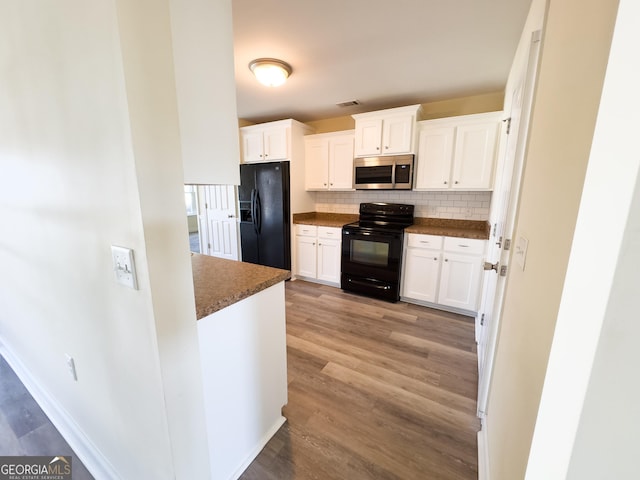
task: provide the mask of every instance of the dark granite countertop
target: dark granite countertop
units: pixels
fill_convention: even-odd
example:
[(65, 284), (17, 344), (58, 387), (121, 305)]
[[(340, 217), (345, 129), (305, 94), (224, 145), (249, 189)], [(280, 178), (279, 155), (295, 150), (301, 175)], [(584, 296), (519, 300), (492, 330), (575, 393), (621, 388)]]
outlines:
[(310, 212), (304, 213), (293, 214), (293, 224), (301, 224), (341, 228), (344, 225), (358, 221), (359, 215), (357, 214), (345, 214), (321, 212)]
[(486, 221), (463, 220), (419, 217), (415, 217), (413, 225), (405, 229), (405, 233), (410, 233), (425, 234), (443, 236), (467, 238), (488, 240), (490, 232), (490, 224)]
[(291, 275), (289, 271), (258, 265), (230, 260), (199, 254), (192, 254), (192, 264), (197, 320), (201, 319), (226, 307), (242, 300), (284, 280), (289, 279)]
[[(421, 217), (416, 217), (413, 225), (405, 229), (405, 233), (414, 233), (444, 236), (479, 239), (488, 239), (490, 232), (490, 224), (486, 221), (463, 220)], [(341, 227), (349, 223), (356, 222), (359, 216), (358, 214), (345, 214), (321, 212), (308, 212), (308, 213), (293, 214), (293, 224), (300, 224), (333, 227)]]

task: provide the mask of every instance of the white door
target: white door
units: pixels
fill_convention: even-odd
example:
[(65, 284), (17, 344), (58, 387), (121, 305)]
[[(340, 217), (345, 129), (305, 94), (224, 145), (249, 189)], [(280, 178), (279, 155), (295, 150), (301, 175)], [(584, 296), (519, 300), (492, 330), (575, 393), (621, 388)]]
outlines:
[(341, 243), (339, 239), (318, 238), (317, 255), (317, 279), (329, 282), (336, 283), (340, 283), (340, 253)]
[[(492, 227), (487, 256), (487, 263), (498, 264), (497, 271), (502, 266), (508, 267), (509, 252), (504, 249), (505, 241), (512, 239), (518, 202), (532, 102), (538, 63), (541, 32), (537, 31), (532, 34), (528, 61), (522, 72), (520, 80), (512, 92), (512, 104), (510, 114), (510, 125), (503, 125), (503, 136), (500, 141), (506, 145), (501, 153), (504, 157), (501, 170), (497, 176), (493, 195), (490, 219)], [(485, 416), (500, 318), (504, 295), (506, 277), (500, 276), (496, 270), (486, 270), (483, 285), (482, 302), (476, 321), (477, 331), (479, 372), (478, 395), (478, 416)], [(508, 136), (505, 130), (509, 127)]]
[(382, 139), (382, 119), (371, 119), (367, 120), (358, 120), (356, 123), (354, 152), (356, 156), (377, 155), (381, 155), (380, 147)]
[(353, 135), (345, 135), (330, 139), (329, 144), (329, 188), (332, 190), (353, 190), (353, 170), (354, 148), (354, 142)]
[(433, 303), (437, 303), (437, 294), (440, 274), (441, 254), (440, 250), (432, 250), (409, 247), (406, 252), (406, 262), (404, 269), (403, 296), (409, 298)]
[(415, 124), (413, 115), (400, 115), (388, 117), (384, 119), (382, 135), (382, 144), (383, 148), (381, 154), (409, 153), (411, 151), (414, 122)]
[(251, 132), (246, 132), (242, 133), (243, 158), (245, 163), (264, 161), (264, 156), (263, 135), (262, 131), (253, 131)]
[(327, 190), (329, 187), (328, 173), (329, 169), (329, 145), (325, 139), (306, 139), (305, 146), (305, 186), (306, 190)]
[(495, 149), (498, 129), (498, 125), (495, 121), (475, 124), (458, 126), (456, 134), (451, 188), (458, 189), (490, 189), (493, 175), (493, 166), (495, 162)]
[(417, 161), (417, 166), (415, 186), (416, 189), (448, 189), (450, 186), (451, 169), (452, 165), (455, 133), (455, 126), (448, 127), (427, 127), (420, 131)]
[(238, 229), (236, 209), (236, 200), (235, 185), (210, 185), (199, 187), (203, 190), (205, 203), (200, 206), (205, 210), (206, 226), (206, 233), (201, 237), (207, 242), (200, 245), (202, 253), (213, 256), (234, 260), (238, 260)]
[(437, 303), (466, 310), (476, 311), (478, 300), (479, 281), (481, 272), (481, 258), (473, 255), (466, 255), (444, 252), (440, 280), (438, 299)]
[(297, 250), (297, 275), (310, 278), (316, 278), (317, 272), (317, 267), (316, 258), (317, 254), (316, 237), (302, 236), (298, 235), (296, 238)]
[(285, 160), (289, 158), (288, 145), (288, 138), (287, 140), (288, 130), (286, 127), (278, 126), (280, 127), (268, 128), (264, 130), (263, 135), (265, 161), (272, 161)]

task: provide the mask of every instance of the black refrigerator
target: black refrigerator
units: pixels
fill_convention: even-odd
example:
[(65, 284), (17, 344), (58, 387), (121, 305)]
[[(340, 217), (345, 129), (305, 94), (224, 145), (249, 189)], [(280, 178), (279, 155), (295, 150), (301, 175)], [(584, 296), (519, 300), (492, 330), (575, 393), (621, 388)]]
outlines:
[(289, 162), (271, 162), (269, 163), (241, 164), (240, 169), (241, 183), (239, 189), (240, 230), (241, 240), (242, 261), (289, 270), (291, 269), (290, 228), (290, 189)]

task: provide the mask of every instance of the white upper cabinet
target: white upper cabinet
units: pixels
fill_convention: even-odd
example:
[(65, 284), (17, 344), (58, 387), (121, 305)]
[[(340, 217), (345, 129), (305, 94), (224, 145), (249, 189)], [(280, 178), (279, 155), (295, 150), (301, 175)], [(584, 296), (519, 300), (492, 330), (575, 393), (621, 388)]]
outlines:
[(242, 155), (244, 163), (279, 161), (290, 159), (291, 120), (281, 121), (243, 127), (240, 130), (242, 141)]
[(461, 125), (457, 127), (452, 179), (452, 188), (479, 189), (491, 189), (493, 185), (493, 175), (497, 147), (499, 119), (467, 125)]
[(492, 190), (498, 142), (498, 135), (502, 112), (487, 113), (419, 122), (419, 137), (414, 190)]
[(441, 127), (436, 127), (422, 128), (419, 133), (418, 154), (415, 177), (415, 189), (448, 189), (450, 186), (453, 157), (455, 132), (455, 127), (451, 126), (445, 126)]
[(354, 140), (353, 131), (343, 131), (330, 133), (305, 136), (305, 190), (353, 190), (353, 165), (354, 149), (353, 144)]
[(416, 123), (421, 107), (420, 105), (414, 105), (373, 112), (351, 115), (355, 120), (355, 144), (354, 151), (356, 157), (404, 154), (413, 153), (415, 149), (415, 141)]

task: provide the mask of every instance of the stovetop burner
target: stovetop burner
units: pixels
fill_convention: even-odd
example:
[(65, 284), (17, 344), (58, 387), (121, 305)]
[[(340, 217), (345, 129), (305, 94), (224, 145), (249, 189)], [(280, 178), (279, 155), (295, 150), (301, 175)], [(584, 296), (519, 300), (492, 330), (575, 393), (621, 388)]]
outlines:
[(361, 203), (359, 211), (360, 212), (359, 221), (347, 225), (344, 227), (394, 230), (401, 230), (413, 224), (414, 210), (414, 206), (406, 204), (380, 203)]

